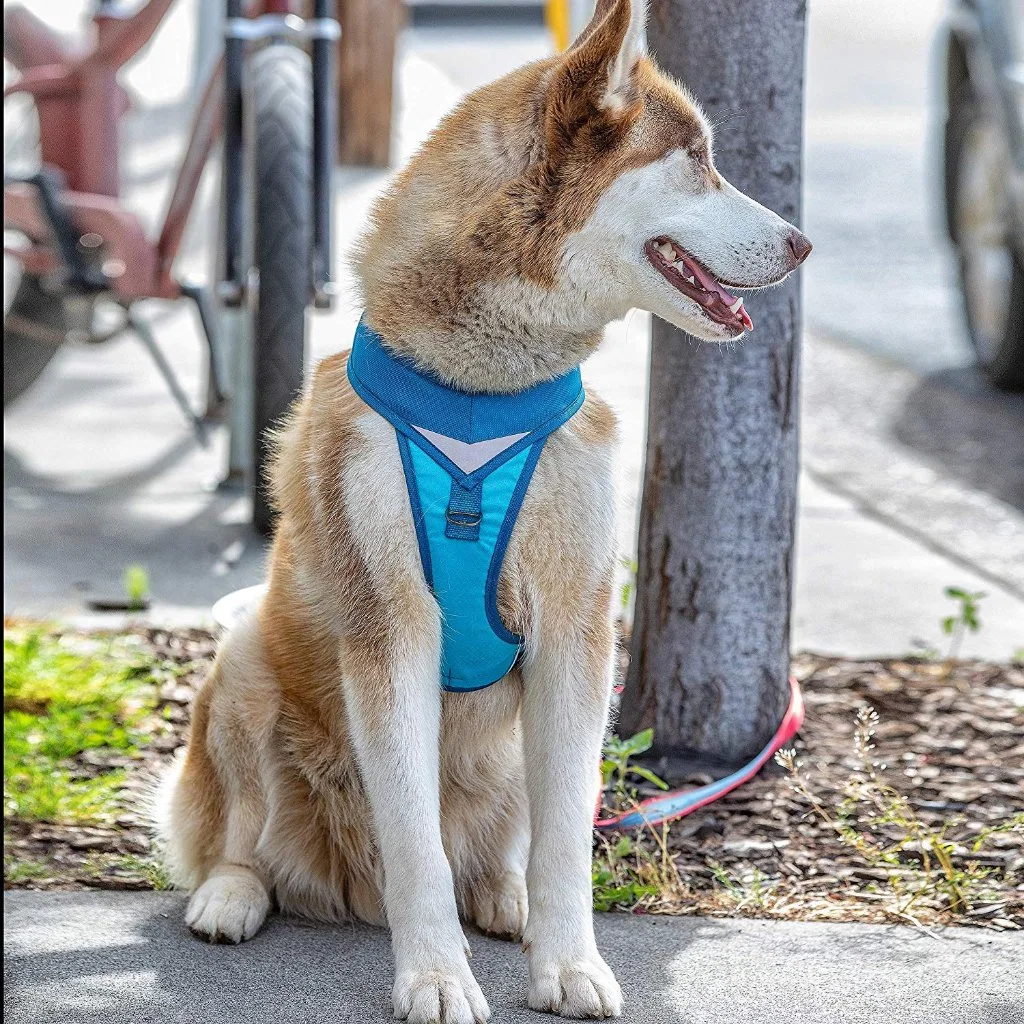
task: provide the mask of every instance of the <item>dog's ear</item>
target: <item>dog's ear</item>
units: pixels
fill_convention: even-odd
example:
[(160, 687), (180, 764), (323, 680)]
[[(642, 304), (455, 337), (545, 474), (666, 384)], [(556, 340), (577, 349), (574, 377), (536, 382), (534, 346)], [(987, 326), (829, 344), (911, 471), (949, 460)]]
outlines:
[(647, 0), (598, 0), (593, 18), (562, 58), (556, 69), (549, 91), (548, 114), (548, 138), (555, 147), (570, 144), (578, 132), (595, 118), (616, 120), (639, 101), (635, 75), (637, 62), (645, 51)]

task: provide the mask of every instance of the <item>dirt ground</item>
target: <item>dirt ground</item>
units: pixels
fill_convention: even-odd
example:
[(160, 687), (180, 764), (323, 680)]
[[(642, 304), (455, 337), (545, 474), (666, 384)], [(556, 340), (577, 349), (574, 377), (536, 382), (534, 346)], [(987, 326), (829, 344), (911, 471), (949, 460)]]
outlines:
[[(793, 661), (808, 713), (795, 747), (802, 783), (801, 787), (777, 764), (720, 801), (660, 831), (646, 830), (627, 839), (605, 832), (596, 844), (597, 859), (611, 868), (612, 885), (625, 884), (624, 895), (609, 904), (636, 912), (760, 916), (823, 920), (900, 920), (920, 926), (955, 923), (1002, 929), (1024, 928), (1024, 777), (1024, 667), (975, 662), (855, 661), (801, 654)], [(141, 630), (140, 635), (155, 658), (178, 667), (162, 686), (149, 740), (136, 757), (91, 755), (75, 768), (88, 773), (127, 768), (122, 812), (110, 826), (98, 827), (8, 820), (5, 825), (5, 887), (158, 889), (167, 885), (152, 847), (146, 805), (155, 780), (186, 738), (190, 703), (214, 652), (214, 636), (202, 630)], [(868, 705), (877, 712), (872, 749), (861, 756), (857, 743), (858, 715)]]

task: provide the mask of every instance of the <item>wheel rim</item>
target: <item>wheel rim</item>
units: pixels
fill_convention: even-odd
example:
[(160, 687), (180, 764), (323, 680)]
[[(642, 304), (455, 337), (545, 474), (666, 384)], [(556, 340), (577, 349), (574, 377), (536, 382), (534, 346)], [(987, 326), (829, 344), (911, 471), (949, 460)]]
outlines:
[(1007, 150), (996, 125), (988, 120), (980, 120), (972, 125), (965, 138), (960, 158), (956, 207), (956, 225), (963, 270), (964, 291), (968, 315), (981, 361), (986, 364), (994, 357), (1006, 332), (1010, 306), (1013, 258), (1009, 243), (1007, 182), (1009, 160)]

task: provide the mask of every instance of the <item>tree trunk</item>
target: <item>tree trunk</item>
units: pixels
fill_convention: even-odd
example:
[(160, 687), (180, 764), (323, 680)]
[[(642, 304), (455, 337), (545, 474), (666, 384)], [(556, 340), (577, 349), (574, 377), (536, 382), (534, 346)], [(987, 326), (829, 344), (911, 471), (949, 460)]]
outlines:
[(341, 164), (386, 167), (390, 159), (392, 124), (394, 63), (398, 35), (404, 20), (404, 3), (400, 0), (339, 0), (339, 18), (342, 29), (339, 65), (339, 136), (338, 159)]
[[(664, 767), (673, 775), (695, 763), (732, 767), (753, 757), (768, 741), (785, 713), (788, 697), (790, 612), (798, 461), (798, 406), (800, 297), (798, 277), (791, 277), (783, 286), (751, 295), (747, 305), (756, 327), (752, 337), (736, 346), (697, 342), (655, 317), (651, 353), (649, 417), (631, 664), (622, 704), (619, 729), (625, 736), (646, 727), (654, 728), (654, 756), (667, 758)], [(653, 0), (648, 29), (650, 50), (663, 68), (687, 84), (714, 123), (737, 114), (718, 129), (714, 148), (717, 167), (735, 186), (795, 224), (800, 222), (805, 0), (718, 0), (711, 18), (705, 0)]]

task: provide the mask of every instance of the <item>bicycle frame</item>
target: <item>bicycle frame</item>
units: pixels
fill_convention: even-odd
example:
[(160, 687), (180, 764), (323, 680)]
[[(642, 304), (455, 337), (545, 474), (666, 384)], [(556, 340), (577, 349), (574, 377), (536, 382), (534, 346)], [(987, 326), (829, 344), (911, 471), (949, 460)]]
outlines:
[[(240, 304), (245, 298), (244, 270), (239, 266), (242, 232), (242, 79), (247, 42), (274, 37), (312, 41), (314, 70), (314, 235), (310, 263), (310, 297), (317, 307), (330, 306), (330, 182), (335, 134), (332, 97), (334, 43), (340, 33), (331, 0), (315, 0), (313, 20), (299, 18), (300, 0), (227, 1), (225, 53), (205, 83), (159, 235), (150, 240), (137, 218), (119, 202), (118, 123), (130, 104), (116, 77), (120, 68), (136, 56), (153, 35), (175, 0), (151, 0), (130, 17), (118, 16), (110, 0), (101, 0), (94, 15), (95, 47), (83, 54), (70, 49), (34, 17), (18, 7), (5, 12), (5, 50), (23, 76), (4, 91), (4, 98), (19, 93), (32, 95), (38, 112), (43, 163), (62, 171), (68, 184), (60, 197), (74, 227), (83, 236), (98, 236), (104, 248), (103, 271), (110, 294), (125, 303), (144, 298), (176, 299), (184, 293), (172, 270), (208, 158), (223, 131), (226, 267), (221, 293), (227, 304)], [(29, 241), (24, 247), (4, 247), (33, 274), (58, 272), (64, 264), (50, 240), (53, 233), (36, 189), (30, 183), (4, 180), (4, 227), (19, 230)]]

